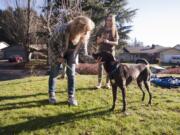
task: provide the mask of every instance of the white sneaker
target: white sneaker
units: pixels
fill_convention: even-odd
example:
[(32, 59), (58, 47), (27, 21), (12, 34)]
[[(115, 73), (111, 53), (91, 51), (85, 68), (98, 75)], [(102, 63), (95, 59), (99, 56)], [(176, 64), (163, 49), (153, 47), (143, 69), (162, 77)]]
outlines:
[(75, 97), (72, 95), (70, 97), (69, 95), (68, 101), (68, 105), (77, 106), (78, 104), (76, 99), (75, 101)]
[(102, 86), (100, 82), (96, 87), (98, 89), (100, 89)]
[(55, 94), (55, 92), (50, 92), (49, 95), (49, 103), (52, 104), (56, 104), (57, 102)]
[(107, 89), (110, 89), (111, 88), (110, 83), (107, 83), (106, 86)]

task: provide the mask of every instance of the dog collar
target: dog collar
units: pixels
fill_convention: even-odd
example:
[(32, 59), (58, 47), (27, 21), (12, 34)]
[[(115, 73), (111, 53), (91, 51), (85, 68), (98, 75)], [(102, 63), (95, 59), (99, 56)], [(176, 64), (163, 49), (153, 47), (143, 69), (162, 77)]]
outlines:
[(114, 75), (117, 71), (120, 65), (120, 63), (117, 63), (119, 64), (114, 64), (116, 65), (112, 66), (112, 70), (109, 74), (109, 78), (112, 79), (114, 78)]

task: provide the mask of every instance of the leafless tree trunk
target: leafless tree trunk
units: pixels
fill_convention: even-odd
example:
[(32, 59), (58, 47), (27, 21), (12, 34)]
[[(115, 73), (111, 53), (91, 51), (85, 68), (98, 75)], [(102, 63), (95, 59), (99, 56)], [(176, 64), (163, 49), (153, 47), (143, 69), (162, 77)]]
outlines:
[[(29, 58), (28, 58), (30, 50), (29, 48), (30, 46), (30, 38), (32, 35), (32, 33), (35, 38), (36, 34), (39, 24), (37, 17), (38, 17), (35, 12), (36, 11), (32, 11), (35, 10), (36, 0), (2, 0), (2, 2), (8, 6), (13, 8), (14, 11), (18, 11), (15, 9), (18, 9), (19, 13), (20, 16), (21, 14), (21, 19), (16, 17), (12, 14), (13, 20), (10, 21), (11, 24), (11, 21), (17, 24), (17, 28), (14, 28), (14, 26), (12, 26), (13, 29), (17, 29), (19, 31), (15, 31), (15, 37), (13, 34), (15, 40), (16, 40), (16, 36), (19, 35), (18, 37), (21, 37), (19, 44), (21, 44), (25, 47), (26, 51), (26, 58), (27, 62), (29, 62)], [(12, 35), (13, 33), (9, 34)], [(9, 23), (8, 21), (7, 23)]]
[(27, 30), (26, 43), (26, 47), (25, 45), (26, 51), (26, 57), (28, 63), (29, 61), (29, 57), (30, 47), (29, 49), (30, 43), (30, 37), (29, 33), (30, 27), (30, 4), (31, 0), (28, 0), (27, 7)]
[[(47, 32), (48, 32), (48, 36), (50, 36), (52, 32), (52, 28), (56, 25), (58, 24), (59, 25), (65, 23), (70, 20), (77, 16), (82, 14), (81, 5), (81, 0), (62, 0), (60, 5), (56, 5), (56, 7), (53, 6), (56, 4), (54, 0), (44, 0), (44, 4), (46, 8), (45, 16), (44, 17), (44, 21), (46, 25), (45, 27)], [(59, 15), (55, 17), (53, 14), (55, 9), (58, 13)], [(46, 43), (47, 45), (47, 49), (48, 47), (48, 39)], [(48, 57), (47, 59), (47, 65), (48, 63)]]

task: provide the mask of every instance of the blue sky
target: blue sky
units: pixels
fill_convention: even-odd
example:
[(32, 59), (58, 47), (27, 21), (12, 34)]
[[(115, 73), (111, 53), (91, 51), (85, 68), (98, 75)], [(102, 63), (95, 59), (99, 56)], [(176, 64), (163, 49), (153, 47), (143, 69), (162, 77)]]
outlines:
[[(176, 44), (180, 44), (180, 0), (128, 0), (129, 4), (128, 7), (132, 8), (133, 9), (139, 9), (136, 15), (133, 20), (132, 24), (133, 26), (132, 30), (134, 30), (129, 34), (131, 38), (130, 42), (131, 41), (133, 41), (135, 37), (138, 41), (139, 41), (143, 42), (145, 46), (146, 45), (157, 44), (169, 47), (172, 47), (176, 45)], [(12, 0), (0, 0), (0, 8), (3, 9), (6, 7), (7, 3), (6, 1), (14, 1)], [(42, 0), (37, 0), (38, 4), (39, 2), (38, 8)]]
[[(0, 9), (6, 9), (8, 5), (9, 6), (13, 6), (15, 4), (15, 0), (0, 0)], [(41, 7), (44, 0), (35, 0), (36, 3), (35, 6), (36, 4), (35, 8), (39, 10), (40, 10), (40, 6)], [(21, 0), (21, 5), (22, 4), (22, 5), (26, 6), (28, 5), (23, 4), (22, 3), (24, 3), (24, 1), (28, 1), (26, 0)], [(32, 1), (32, 5), (34, 0), (30, 0)]]
[(138, 9), (137, 14), (134, 19), (132, 24), (133, 26), (132, 30), (133, 30), (130, 34), (131, 39), (137, 38), (137, 40), (141, 41), (146, 45), (157, 44), (169, 47), (172, 47), (176, 45), (176, 44), (180, 44), (180, 0), (128, 0), (129, 2), (128, 8), (129, 7), (133, 9)]

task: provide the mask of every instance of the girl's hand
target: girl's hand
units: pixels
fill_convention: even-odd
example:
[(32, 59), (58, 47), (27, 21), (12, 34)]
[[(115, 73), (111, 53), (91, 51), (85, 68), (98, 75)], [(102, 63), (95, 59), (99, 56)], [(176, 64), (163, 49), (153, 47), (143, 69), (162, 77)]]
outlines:
[(97, 42), (98, 44), (104, 42), (104, 39), (100, 37), (97, 37)]
[(104, 43), (107, 43), (108, 45), (109, 41), (110, 40), (105, 39), (104, 38)]

